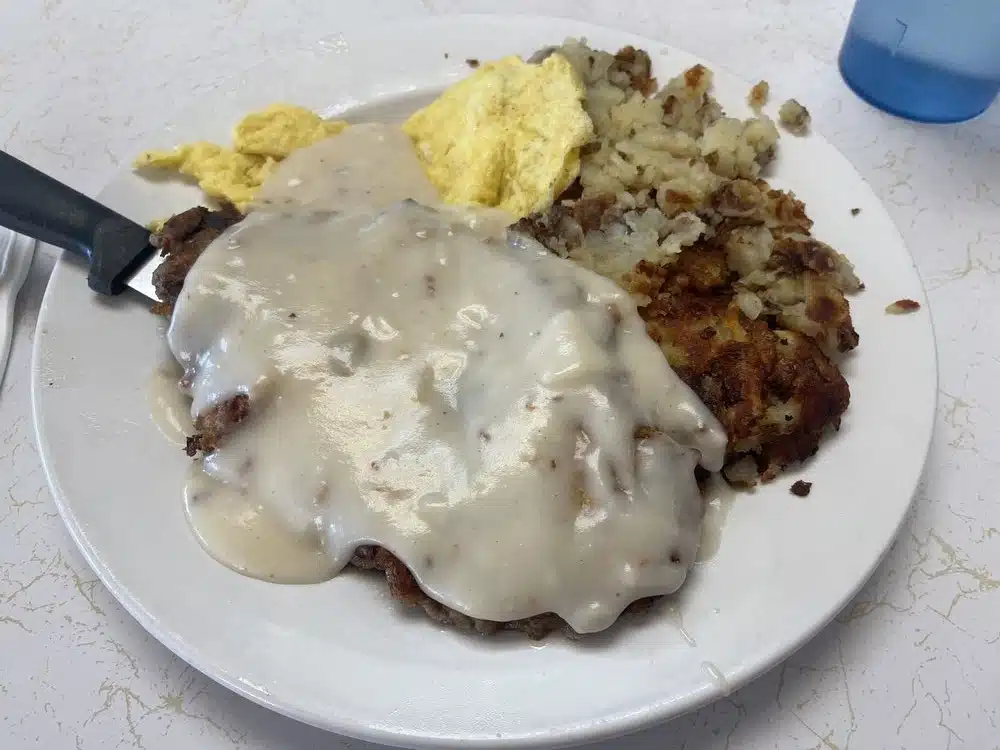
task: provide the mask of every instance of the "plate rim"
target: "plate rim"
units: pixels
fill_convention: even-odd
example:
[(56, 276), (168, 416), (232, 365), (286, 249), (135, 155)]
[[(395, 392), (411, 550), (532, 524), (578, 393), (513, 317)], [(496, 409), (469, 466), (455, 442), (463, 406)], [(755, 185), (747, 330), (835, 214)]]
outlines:
[[(132, 591), (120, 583), (85, 535), (57, 478), (50, 443), (45, 437), (41, 402), (43, 395), (40, 361), (46, 325), (60, 277), (77, 264), (62, 252), (46, 285), (31, 350), (31, 398), (32, 420), (44, 474), (61, 519), (84, 559), (115, 599), (140, 625), (176, 656), (195, 667), (200, 673), (247, 699), (282, 715), (345, 736), (392, 746), (423, 747), (549, 747), (607, 739), (642, 729), (700, 708), (722, 697), (718, 691), (705, 691), (690, 694), (679, 700), (664, 700), (632, 710), (619, 710), (553, 733), (507, 734), (499, 738), (421, 733), (401, 733), (357, 723), (331, 721), (331, 717), (317, 717), (252, 689), (207, 659), (145, 609)], [(920, 286), (922, 307), (930, 328), (933, 362), (934, 398), (928, 406), (931, 427), (921, 454), (921, 470), (913, 483), (905, 509), (897, 518), (891, 537), (848, 594), (812, 626), (762, 660), (741, 669), (736, 678), (729, 678), (724, 695), (739, 689), (775, 667), (816, 636), (857, 595), (886, 557), (912, 509), (914, 500), (926, 470), (938, 401), (939, 366), (937, 337), (923, 279), (901, 233), (886, 210), (886, 216), (910, 259)], [(292, 53), (309, 52), (359, 36), (383, 33), (392, 27), (437, 26), (469, 22), (522, 23), (543, 23), (565, 27), (569, 34), (585, 36), (587, 28), (593, 33), (607, 33), (704, 59), (673, 44), (620, 29), (567, 18), (517, 14), (464, 13), (416, 18), (384, 25), (377, 29), (369, 25), (355, 26), (303, 48), (293, 49)], [(180, 114), (194, 107), (216, 90), (228, 88), (238, 79), (267, 64), (265, 57), (247, 68), (222, 80), (210, 90), (199, 93)], [(856, 174), (879, 204), (885, 206), (868, 181), (855, 169)], [(97, 194), (101, 195), (125, 170), (118, 169)], [(743, 76), (707, 61), (711, 67), (743, 81)], [(165, 123), (142, 137), (166, 131)], [(853, 164), (830, 141), (826, 142), (849, 163)]]

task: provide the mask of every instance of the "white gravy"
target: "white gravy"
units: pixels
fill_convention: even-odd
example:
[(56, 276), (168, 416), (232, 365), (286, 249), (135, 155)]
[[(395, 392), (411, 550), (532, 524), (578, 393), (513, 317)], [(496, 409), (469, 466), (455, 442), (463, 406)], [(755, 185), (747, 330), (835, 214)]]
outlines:
[(193, 433), (194, 429), (190, 411), (190, 399), (186, 398), (178, 385), (183, 373), (177, 362), (171, 362), (158, 367), (150, 376), (147, 392), (153, 420), (163, 436), (172, 444), (181, 447), (185, 445), (187, 437)]
[(251, 415), (205, 460), (187, 490), (188, 515), (202, 543), (217, 559), (250, 576), (292, 582), (326, 580), (344, 567), (359, 544), (380, 544), (402, 560), (431, 597), (472, 617), (502, 621), (553, 611), (581, 633), (608, 627), (632, 600), (678, 590), (698, 550), (703, 505), (692, 474), (696, 463), (720, 469), (727, 440), (718, 422), (670, 369), (626, 294), (613, 284), (521, 237), (506, 242), (493, 218), (430, 209), (401, 199), (426, 195), (428, 186), (404, 134), (388, 126), (357, 126), (288, 158), (266, 187), (259, 208), (207, 248), (188, 275), (167, 335), (172, 353), (189, 374), (193, 416), (241, 392), (250, 397)]
[(296, 529), (290, 526), (264, 502), (250, 496), (247, 488), (221, 482), (201, 471), (194, 471), (185, 486), (185, 509), (199, 542), (217, 560), (248, 576), (281, 583), (311, 583), (329, 579), (338, 572), (334, 562), (326, 553), (323, 536), (318, 526)]
[(696, 562), (702, 563), (711, 561), (717, 554), (721, 546), (724, 529), (738, 493), (717, 473), (709, 479), (703, 490), (704, 504), (704, 513), (699, 547)]

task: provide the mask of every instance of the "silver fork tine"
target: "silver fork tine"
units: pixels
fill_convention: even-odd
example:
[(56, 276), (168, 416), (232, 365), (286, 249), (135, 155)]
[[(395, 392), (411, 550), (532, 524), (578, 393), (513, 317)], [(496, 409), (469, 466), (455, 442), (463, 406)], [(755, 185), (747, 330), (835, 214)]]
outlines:
[(7, 273), (10, 265), (9, 258), (12, 252), (15, 238), (15, 234), (0, 226), (0, 283), (2, 283), (3, 279)]
[(2, 387), (8, 361), (14, 325), (14, 309), (17, 296), (28, 274), (35, 250), (35, 241), (0, 227), (0, 387)]

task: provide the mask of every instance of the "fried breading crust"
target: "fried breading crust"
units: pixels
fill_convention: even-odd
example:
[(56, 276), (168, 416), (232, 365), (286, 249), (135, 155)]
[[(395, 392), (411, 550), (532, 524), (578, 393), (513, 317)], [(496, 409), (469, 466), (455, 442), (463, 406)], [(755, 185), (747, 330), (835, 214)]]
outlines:
[(244, 394), (237, 394), (231, 398), (209, 408), (197, 416), (194, 423), (195, 433), (187, 438), (185, 448), (186, 455), (194, 457), (200, 454), (208, 454), (216, 450), (233, 427), (246, 420), (250, 414), (250, 398)]
[[(356, 550), (350, 564), (359, 570), (372, 571), (384, 574), (391, 596), (407, 605), (421, 608), (433, 622), (488, 636), (502, 630), (519, 631), (535, 641), (555, 632), (560, 632), (571, 638), (578, 636), (561, 618), (551, 612), (508, 622), (499, 622), (473, 618), (451, 609), (430, 597), (424, 592), (406, 566), (387, 549), (376, 546), (362, 546)], [(231, 207), (216, 211), (201, 207), (195, 207), (170, 218), (155, 239), (166, 258), (153, 275), (160, 301), (152, 311), (162, 315), (171, 314), (187, 273), (199, 256), (214, 238), (243, 217)], [(195, 433), (187, 438), (185, 449), (188, 456), (194, 456), (211, 453), (220, 446), (231, 431), (251, 416), (253, 405), (248, 395), (238, 394), (205, 410), (195, 421)], [(624, 612), (634, 615), (646, 612), (653, 604), (655, 599), (644, 599), (632, 603)]]
[(155, 270), (152, 277), (153, 285), (160, 302), (153, 305), (152, 312), (166, 317), (172, 314), (174, 304), (181, 290), (188, 271), (207, 246), (226, 229), (242, 220), (242, 215), (233, 205), (225, 204), (217, 211), (200, 206), (192, 208), (171, 217), (153, 238), (153, 244), (160, 249), (160, 255), (165, 259)]
[[(430, 619), (440, 624), (484, 635), (492, 635), (503, 630), (517, 631), (523, 633), (532, 640), (539, 640), (554, 632), (559, 632), (570, 638), (579, 637), (561, 618), (550, 612), (527, 618), (505, 622), (500, 622), (473, 618), (451, 609), (431, 598), (422, 590), (409, 570), (401, 561), (385, 548), (374, 546), (362, 546), (357, 549), (350, 565), (362, 570), (375, 570), (384, 574), (391, 594), (396, 599), (409, 606), (421, 608)], [(656, 598), (648, 598), (635, 601), (625, 609), (623, 615), (638, 615), (646, 612), (655, 604)]]

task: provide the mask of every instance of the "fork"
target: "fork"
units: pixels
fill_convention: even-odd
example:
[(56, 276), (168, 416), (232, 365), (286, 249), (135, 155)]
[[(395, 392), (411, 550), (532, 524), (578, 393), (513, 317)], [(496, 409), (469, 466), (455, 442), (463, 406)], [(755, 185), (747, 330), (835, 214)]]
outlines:
[(35, 241), (0, 227), (0, 386), (2, 386), (9, 357), (14, 325), (14, 309), (17, 296), (27, 277), (35, 251)]

